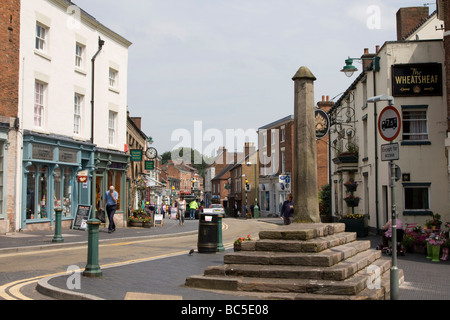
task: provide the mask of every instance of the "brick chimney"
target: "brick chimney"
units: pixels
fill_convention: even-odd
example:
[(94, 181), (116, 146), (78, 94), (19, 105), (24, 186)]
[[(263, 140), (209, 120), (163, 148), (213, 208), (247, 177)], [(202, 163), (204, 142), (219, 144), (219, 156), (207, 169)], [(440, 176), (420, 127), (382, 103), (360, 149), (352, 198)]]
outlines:
[(245, 143), (244, 152), (245, 150), (244, 156), (246, 157), (254, 152), (255, 152), (256, 149), (255, 148), (254, 143), (248, 142)]
[(139, 117), (130, 117), (131, 119), (137, 127), (140, 131), (141, 129), (141, 119), (143, 118)]
[(322, 111), (328, 112), (330, 109), (334, 104), (334, 102), (329, 100), (329, 96), (322, 96), (322, 101), (319, 101), (317, 104), (318, 108), (324, 110)]
[[(369, 49), (367, 48), (364, 49), (364, 54), (361, 56), (363, 68), (364, 71), (368, 66), (370, 66), (373, 61), (373, 59), (376, 55), (376, 53), (369, 53)], [(377, 50), (375, 51), (378, 51), (378, 47), (377, 45)]]
[(400, 8), (397, 13), (397, 40), (400, 41), (402, 40), (410, 33), (425, 19), (429, 16), (429, 8), (425, 6), (417, 7)]

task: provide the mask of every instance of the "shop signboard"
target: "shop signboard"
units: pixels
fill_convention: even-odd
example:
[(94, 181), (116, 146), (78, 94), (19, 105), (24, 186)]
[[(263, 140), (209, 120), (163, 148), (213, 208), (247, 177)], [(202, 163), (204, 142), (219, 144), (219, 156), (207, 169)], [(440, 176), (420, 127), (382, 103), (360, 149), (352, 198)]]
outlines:
[(392, 89), (394, 98), (395, 97), (433, 96), (442, 96), (443, 92), (442, 69), (442, 64), (438, 63), (422, 63), (420, 64), (401, 64), (392, 66)]

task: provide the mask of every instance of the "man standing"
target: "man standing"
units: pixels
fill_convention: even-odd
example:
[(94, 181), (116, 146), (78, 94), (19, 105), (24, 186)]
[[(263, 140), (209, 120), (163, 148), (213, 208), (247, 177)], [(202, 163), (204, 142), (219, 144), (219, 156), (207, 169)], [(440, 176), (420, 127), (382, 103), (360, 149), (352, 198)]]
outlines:
[(190, 204), (189, 207), (190, 205), (190, 219), (193, 220), (195, 219), (195, 213), (198, 207), (198, 205), (196, 201), (197, 200), (193, 200)]
[(292, 194), (288, 194), (287, 199), (283, 204), (280, 217), (284, 219), (284, 223), (285, 225), (289, 225), (292, 223), (294, 216), (294, 203)]
[(114, 186), (110, 186), (109, 190), (105, 194), (104, 201), (104, 205), (106, 202), (106, 210), (108, 217), (109, 220), (108, 233), (115, 231), (115, 229), (114, 216), (117, 208), (118, 194), (115, 190)]

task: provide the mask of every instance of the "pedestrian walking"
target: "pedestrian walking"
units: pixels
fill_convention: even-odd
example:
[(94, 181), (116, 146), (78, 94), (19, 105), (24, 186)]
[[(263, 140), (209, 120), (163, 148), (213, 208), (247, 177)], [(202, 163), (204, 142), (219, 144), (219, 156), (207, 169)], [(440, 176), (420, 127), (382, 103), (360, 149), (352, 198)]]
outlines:
[(115, 190), (114, 186), (110, 186), (109, 190), (105, 193), (104, 202), (104, 206), (106, 203), (106, 210), (108, 217), (109, 220), (108, 233), (114, 232), (115, 230), (114, 216), (117, 209), (118, 194)]
[(183, 195), (181, 195), (179, 200), (177, 201), (178, 217), (179, 221), (179, 225), (184, 225), (184, 219), (186, 207), (186, 202)]
[(287, 199), (282, 205), (280, 217), (282, 217), (284, 219), (284, 223), (285, 225), (289, 225), (293, 222), (294, 212), (294, 203), (292, 194), (288, 194)]
[(190, 210), (190, 220), (194, 220), (195, 218), (195, 213), (198, 208), (198, 204), (196, 200), (194, 200), (189, 204)]

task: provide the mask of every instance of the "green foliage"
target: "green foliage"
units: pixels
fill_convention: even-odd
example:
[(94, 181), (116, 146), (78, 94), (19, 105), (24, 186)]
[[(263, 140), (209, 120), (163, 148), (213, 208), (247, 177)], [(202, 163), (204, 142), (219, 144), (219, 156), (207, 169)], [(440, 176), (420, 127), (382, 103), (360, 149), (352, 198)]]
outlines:
[(329, 184), (327, 184), (323, 186), (319, 192), (319, 199), (320, 215), (326, 215), (331, 216), (331, 202), (330, 204), (331, 196), (331, 189)]

